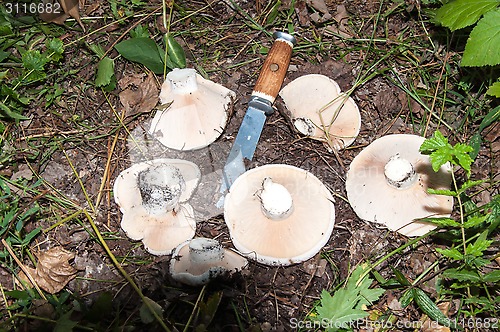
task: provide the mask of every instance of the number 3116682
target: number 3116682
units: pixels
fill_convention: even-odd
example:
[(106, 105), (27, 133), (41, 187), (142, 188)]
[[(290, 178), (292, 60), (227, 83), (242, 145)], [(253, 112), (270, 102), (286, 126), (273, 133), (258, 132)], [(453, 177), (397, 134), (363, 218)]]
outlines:
[(56, 14), (61, 13), (61, 5), (57, 2), (52, 3), (43, 1), (39, 3), (18, 3), (20, 2), (13, 3), (9, 2), (5, 3), (5, 7), (8, 14), (36, 14), (45, 13), (52, 14), (52, 13)]

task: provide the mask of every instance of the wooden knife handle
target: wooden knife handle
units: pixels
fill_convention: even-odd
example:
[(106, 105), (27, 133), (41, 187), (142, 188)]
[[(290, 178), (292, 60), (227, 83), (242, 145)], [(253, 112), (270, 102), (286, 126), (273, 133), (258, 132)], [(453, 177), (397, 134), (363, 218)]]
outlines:
[(294, 37), (284, 32), (275, 32), (273, 36), (275, 40), (266, 58), (261, 70), (253, 91), (252, 96), (261, 98), (273, 103), (279, 92), (289, 66), (293, 47), (296, 41)]

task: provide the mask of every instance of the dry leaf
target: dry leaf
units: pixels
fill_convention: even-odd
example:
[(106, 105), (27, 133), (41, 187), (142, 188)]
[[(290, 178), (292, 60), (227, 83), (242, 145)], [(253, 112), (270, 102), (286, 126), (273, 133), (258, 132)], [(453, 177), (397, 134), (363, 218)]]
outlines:
[(295, 5), (295, 11), (297, 15), (299, 22), (300, 26), (306, 27), (310, 26), (310, 24), (308, 12), (307, 7), (305, 1), (301, 0), (299, 0)]
[(122, 90), (119, 94), (120, 101), (125, 109), (125, 115), (129, 116), (140, 113), (149, 112), (156, 106), (159, 100), (158, 89), (154, 78), (152, 74), (147, 76), (143, 74), (134, 74), (125, 76), (118, 82), (119, 86)]
[[(59, 292), (76, 276), (77, 270), (69, 264), (69, 260), (72, 260), (75, 256), (74, 254), (60, 247), (55, 247), (43, 252), (36, 254), (39, 261), (35, 269), (29, 267), (25, 267), (26, 269), (33, 278), (40, 288), (52, 294)], [(31, 283), (28, 278), (20, 273), (19, 276), (30, 285)]]
[[(72, 17), (77, 21), (85, 32), (85, 28), (83, 24), (80, 19), (79, 8), (79, 0), (43, 0), (43, 2), (47, 8), (59, 8), (54, 4), (59, 3), (62, 10), (58, 12), (51, 12), (49, 11), (40, 13), (40, 18), (47, 22), (54, 23), (62, 25), (67, 18)], [(51, 7), (48, 6), (50, 3)]]
[(329, 9), (324, 0), (307, 0), (307, 3), (315, 9), (322, 13), (322, 14), (326, 14), (329, 13)]

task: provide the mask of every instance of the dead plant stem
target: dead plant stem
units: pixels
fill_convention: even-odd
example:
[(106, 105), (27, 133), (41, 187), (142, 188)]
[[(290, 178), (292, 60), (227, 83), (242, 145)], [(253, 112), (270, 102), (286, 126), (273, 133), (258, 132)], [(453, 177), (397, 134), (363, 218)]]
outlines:
[(200, 291), (200, 292), (194, 305), (193, 309), (189, 318), (184, 327), (183, 332), (187, 332), (189, 328), (189, 326), (194, 317), (195, 316), (202, 298), (205, 293), (206, 289), (206, 285), (204, 285)]
[(151, 313), (162, 327), (166, 331), (170, 332), (170, 329), (168, 328), (163, 320), (152, 306), (150, 301), (145, 300), (145, 297), (139, 287), (130, 276), (123, 268), (119, 263), (114, 255), (111, 251), (106, 242), (102, 236), (95, 223), (92, 216), (88, 212), (86, 209), (83, 209), (83, 213), (84, 213), (98, 239), (100, 243), (115, 266), (119, 271), (141, 298), (143, 302)]
[[(119, 137), (120, 131), (121, 130), (118, 130), (115, 135), (112, 143), (110, 148), (108, 150), (108, 155), (101, 182), (98, 192), (96, 200), (94, 204), (96, 211), (97, 209), (100, 204), (104, 190), (104, 188), (108, 182), (109, 181), (107, 181), (110, 175), (110, 171), (111, 163), (114, 151)], [(123, 123), (123, 121), (125, 114), (125, 109), (123, 109), (122, 113), (119, 119), (120, 119), (120, 123)]]
[(6, 239), (2, 239), (1, 242), (5, 247), (11, 256), (26, 275), (37, 291), (42, 298), (47, 301), (47, 298), (37, 284), (35, 280), (31, 274), (21, 261), (18, 258), (5, 240)]
[[(448, 52), (447, 52), (443, 61), (442, 67), (440, 73), (437, 83), (436, 87), (429, 112), (430, 114), (434, 114), (434, 108), (436, 103), (437, 97), (437, 95), (439, 91), (440, 84), (442, 80), (443, 75), (449, 56), (450, 56)], [(427, 133), (430, 123), (431, 116), (429, 115), (426, 123), (425, 128), (423, 135), (425, 138), (427, 134)], [(441, 116), (437, 117), (440, 121), (441, 117)]]

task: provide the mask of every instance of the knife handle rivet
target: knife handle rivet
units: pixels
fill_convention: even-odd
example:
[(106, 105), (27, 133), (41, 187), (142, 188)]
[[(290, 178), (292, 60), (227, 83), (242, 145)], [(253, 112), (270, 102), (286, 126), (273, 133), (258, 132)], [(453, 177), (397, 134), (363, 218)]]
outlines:
[(271, 66), (269, 67), (272, 72), (275, 72), (279, 70), (279, 65), (277, 63), (273, 63), (269, 65)]

